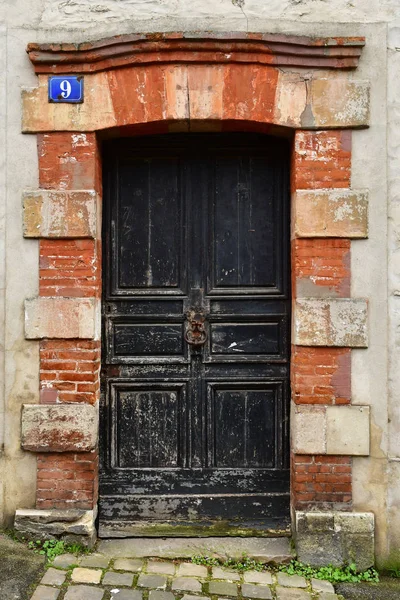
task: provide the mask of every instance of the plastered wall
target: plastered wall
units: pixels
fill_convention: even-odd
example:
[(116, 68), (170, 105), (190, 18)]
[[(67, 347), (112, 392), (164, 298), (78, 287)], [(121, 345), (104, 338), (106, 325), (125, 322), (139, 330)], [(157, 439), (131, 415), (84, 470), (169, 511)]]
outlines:
[(36, 241), (24, 239), (22, 235), (22, 190), (38, 188), (36, 136), (21, 134), (20, 87), (35, 87), (36, 79), (25, 51), (28, 42), (81, 41), (130, 32), (212, 30), (216, 31), (245, 30), (325, 36), (366, 36), (366, 43), (355, 78), (371, 80), (371, 128), (353, 133), (352, 187), (370, 189), (370, 239), (352, 242), (352, 296), (369, 298), (369, 348), (352, 352), (352, 403), (371, 406), (371, 457), (354, 459), (354, 509), (374, 511), (377, 521), (377, 552), (381, 563), (388, 559), (400, 561), (395, 549), (400, 547), (400, 520), (398, 508), (400, 501), (400, 319), (400, 175), (400, 2), (395, 0), (271, 0), (99, 0), (11, 0), (6, 3), (0, 33), (0, 150), (0, 206), (0, 373), (0, 514), (9, 525), (16, 508), (33, 507), (35, 491), (35, 457), (20, 450), (20, 413), (22, 403), (38, 403), (38, 344), (24, 339), (23, 300), (37, 294), (38, 245)]

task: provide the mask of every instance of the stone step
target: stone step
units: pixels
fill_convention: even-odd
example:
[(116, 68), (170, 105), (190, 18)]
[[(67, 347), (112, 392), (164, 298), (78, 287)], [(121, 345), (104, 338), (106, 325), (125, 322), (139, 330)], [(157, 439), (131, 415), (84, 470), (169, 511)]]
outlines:
[(209, 537), (207, 538), (140, 538), (106, 539), (99, 541), (97, 551), (102, 554), (115, 558), (141, 558), (152, 557), (168, 559), (190, 558), (196, 555), (204, 555), (223, 559), (230, 558), (240, 560), (244, 555), (264, 563), (271, 562), (281, 563), (290, 561), (293, 557), (290, 544), (290, 538), (286, 537), (268, 538), (255, 538)]

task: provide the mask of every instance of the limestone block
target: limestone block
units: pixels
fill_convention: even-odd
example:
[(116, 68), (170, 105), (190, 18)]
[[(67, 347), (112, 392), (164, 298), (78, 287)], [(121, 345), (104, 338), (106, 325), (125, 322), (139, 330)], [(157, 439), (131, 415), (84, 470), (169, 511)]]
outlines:
[(319, 512), (305, 512), (297, 511), (295, 519), (296, 531), (296, 545), (298, 560), (317, 566), (332, 564), (336, 566), (354, 562), (359, 570), (365, 570), (374, 564), (374, 513), (357, 513), (333, 511)]
[(326, 454), (326, 420), (325, 407), (294, 406), (292, 414), (292, 443), (293, 451), (298, 454)]
[(97, 407), (82, 403), (72, 403), (70, 404), (42, 405), (24, 404), (22, 411), (22, 423), (21, 444), (24, 449), (37, 452), (69, 452), (90, 451), (96, 448), (98, 428), (98, 412)]
[(310, 299), (298, 299), (295, 304), (294, 317), (294, 343), (299, 345), (308, 346), (347, 347), (367, 347), (368, 343), (367, 326), (367, 301), (363, 299), (340, 298), (322, 299), (308, 298)]
[(37, 297), (25, 300), (25, 335), (26, 339), (57, 338), (65, 339), (67, 338), (94, 339), (96, 332), (96, 300), (92, 298)]
[(367, 406), (328, 406), (326, 409), (326, 441), (327, 453), (333, 455), (340, 455), (367, 456), (370, 452), (370, 437), (369, 433), (370, 429), (370, 408)]
[(295, 193), (293, 199), (294, 231), (295, 237), (329, 237), (364, 238), (368, 236), (368, 192), (343, 189), (333, 189), (331, 190), (300, 190)]
[(28, 536), (43, 539), (59, 537), (68, 543), (72, 543), (76, 542), (88, 547), (92, 547), (96, 540), (96, 535), (95, 522), (97, 514), (97, 507), (92, 510), (85, 510), (73, 509), (61, 510), (53, 509), (49, 510), (27, 509), (18, 509), (15, 515), (14, 526), (16, 530)]
[(24, 236), (36, 238), (75, 238), (96, 237), (96, 192), (92, 190), (86, 191), (66, 191), (38, 190), (24, 192), (23, 199)]
[(369, 122), (370, 90), (369, 82), (352, 80), (341, 77), (334, 77), (329, 79), (317, 78), (311, 80), (309, 84), (309, 101), (312, 109), (303, 115), (302, 124), (303, 128), (311, 125), (317, 128), (333, 128), (348, 127), (355, 128), (368, 126)]

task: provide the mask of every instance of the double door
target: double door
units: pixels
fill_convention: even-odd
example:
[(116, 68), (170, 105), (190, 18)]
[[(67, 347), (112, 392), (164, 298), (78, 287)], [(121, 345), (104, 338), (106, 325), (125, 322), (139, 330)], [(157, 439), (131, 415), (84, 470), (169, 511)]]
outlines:
[(287, 527), (289, 516), (288, 426), (290, 319), (288, 169), (288, 146), (286, 141), (259, 135), (231, 134), (180, 134), (112, 141), (104, 146), (103, 272), (103, 338), (100, 497), (100, 535), (209, 535), (262, 534)]

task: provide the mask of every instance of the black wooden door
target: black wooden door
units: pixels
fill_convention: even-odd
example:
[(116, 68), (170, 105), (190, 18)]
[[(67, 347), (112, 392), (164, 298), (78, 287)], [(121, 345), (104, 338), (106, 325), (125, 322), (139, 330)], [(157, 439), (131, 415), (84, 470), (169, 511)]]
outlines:
[(268, 529), (287, 528), (289, 513), (288, 427), (290, 303), (289, 264), (288, 142), (255, 134), (181, 134), (113, 141), (105, 145), (103, 293), (103, 388), (101, 418), (100, 535), (169, 535), (266, 533)]

